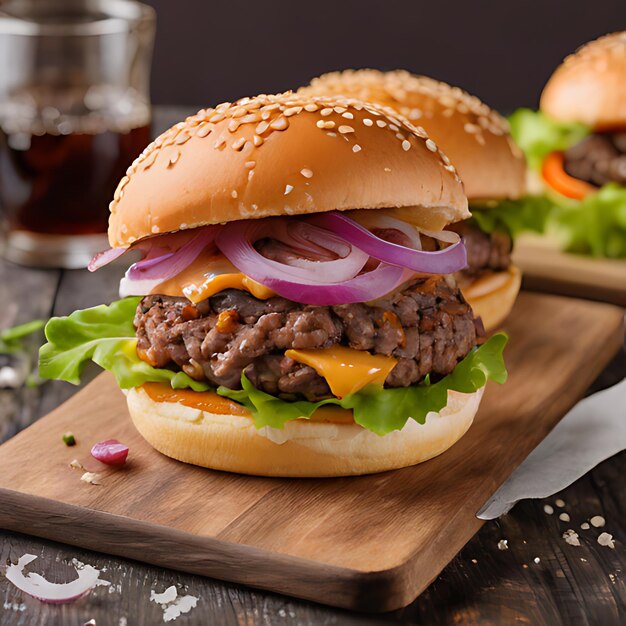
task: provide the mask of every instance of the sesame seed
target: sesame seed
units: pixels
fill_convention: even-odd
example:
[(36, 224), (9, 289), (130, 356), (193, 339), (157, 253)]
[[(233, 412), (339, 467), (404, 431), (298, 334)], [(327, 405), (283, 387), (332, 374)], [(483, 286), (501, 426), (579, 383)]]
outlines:
[(373, 121), (369, 118), (364, 118), (362, 121), (364, 125), (370, 127), (373, 125)]
[(169, 160), (168, 167), (170, 167), (176, 164), (180, 157), (180, 152), (176, 151), (170, 158)]
[(287, 129), (289, 125), (287, 118), (283, 117), (279, 117), (270, 123), (270, 127), (274, 130), (281, 131)]
[(399, 131), (399, 127), (397, 125), (393, 124), (389, 124), (389, 128), (394, 132), (398, 132)]
[(400, 140), (404, 139), (406, 137), (401, 133), (399, 132), (395, 134), (395, 137)]
[(283, 113), (287, 117), (289, 117), (293, 115), (298, 114), (302, 111), (303, 107), (301, 106), (295, 106), (285, 109)]
[(333, 111), (333, 109), (331, 108), (325, 108), (321, 110), (320, 113), (322, 116), (326, 116), (330, 115)]
[(261, 121), (257, 126), (255, 130), (256, 135), (261, 135), (265, 132), (266, 132), (269, 127), (269, 123), (265, 121)]
[(564, 522), (568, 522), (570, 521), (570, 517), (568, 513), (564, 512), (559, 515), (559, 519)]
[(346, 119), (350, 119), (350, 120), (354, 119), (354, 116), (351, 112), (347, 111), (342, 114), (342, 116)]
[(307, 168), (303, 168), (300, 172), (303, 177), (311, 179), (313, 175), (313, 171)]
[(322, 129), (325, 127), (325, 123), (324, 120), (319, 120), (316, 122), (316, 126), (321, 129)]
[(605, 519), (601, 516), (598, 515), (591, 517), (589, 521), (591, 525), (597, 528), (606, 526), (605, 525)]
[(334, 110), (337, 114), (343, 114), (347, 109), (344, 107), (340, 106), (336, 106), (335, 105)]
[(156, 233), (160, 232), (160, 228), (158, 226), (154, 225), (151, 228), (151, 232), (156, 234)]
[(213, 123), (217, 123), (225, 119), (225, 115), (222, 113), (214, 113), (209, 119), (209, 121)]
[(251, 204), (253, 210), (257, 210), (258, 209), (258, 205), (253, 203), (252, 206)]
[(285, 187), (284, 195), (288, 195), (293, 189), (293, 186), (288, 184)]
[(235, 199), (238, 197), (238, 194), (236, 190), (233, 190), (231, 193), (232, 198)]
[(243, 150), (242, 149), (246, 141), (245, 137), (239, 137), (239, 138), (235, 140), (232, 144), (232, 148), (237, 151)]
[(565, 506), (565, 502), (561, 499), (556, 499), (555, 502), (556, 506), (560, 508), (566, 507)]
[(540, 558), (539, 557), (535, 557), (534, 559), (534, 563), (537, 564), (541, 563), (540, 562)]
[(331, 120), (327, 120), (329, 121), (324, 121), (324, 128), (329, 129), (331, 129), (335, 127), (335, 122)]
[(309, 112), (314, 112), (318, 110), (320, 108), (314, 103), (309, 103), (304, 106), (304, 110), (308, 111)]
[(409, 141), (405, 139), (405, 140), (402, 141), (402, 147), (404, 151), (408, 151), (411, 147), (411, 145)]
[(590, 524), (586, 522), (582, 522), (580, 526), (582, 530), (588, 530), (590, 528)]
[(177, 137), (175, 141), (175, 144), (180, 145), (182, 145), (188, 141), (191, 137), (192, 136), (186, 133), (180, 133)]
[(250, 182), (254, 175), (254, 170), (250, 170), (248, 174), (248, 182), (249, 180)]
[(255, 134), (253, 138), (253, 142), (254, 146), (258, 147), (258, 146), (262, 145), (264, 141), (263, 138)]
[(240, 121), (242, 124), (253, 123), (259, 122), (261, 118), (260, 117), (258, 113), (251, 113), (253, 114), (248, 114), (241, 118)]
[(271, 116), (271, 112), (269, 111), (263, 111), (261, 115), (262, 120), (266, 120), (270, 118)]
[(209, 124), (205, 124), (200, 126), (197, 128), (195, 135), (200, 138), (203, 138), (207, 136), (212, 132), (212, 128)]
[(391, 168), (385, 167), (384, 170), (386, 172), (390, 172), (392, 171)]
[(245, 167), (249, 169), (253, 169), (255, 167), (256, 163), (256, 161), (250, 160), (252, 161), (248, 161), (245, 163)]
[(552, 506), (548, 504), (547, 504), (545, 505), (544, 505), (543, 509), (545, 513), (550, 515), (554, 513), (554, 510)]
[(342, 125), (338, 127), (338, 131), (342, 134), (352, 133), (354, 132), (354, 128), (350, 126), (346, 125)]
[(222, 137), (216, 141), (214, 145), (215, 150), (216, 149), (220, 149), (223, 148), (226, 144), (226, 139), (223, 137)]
[(381, 128), (384, 128), (387, 124), (388, 123), (384, 120), (380, 119), (381, 120), (376, 120), (376, 124)]
[(332, 137), (337, 137), (337, 133), (333, 132), (326, 132), (327, 136)]
[(359, 152), (362, 149), (360, 145), (358, 144), (354, 144), (352, 148), (352, 151), (355, 153)]
[(432, 152), (436, 152), (437, 150), (437, 146), (435, 142), (431, 139), (427, 139), (425, 142), (426, 148)]
[(450, 172), (453, 173), (455, 173), (455, 167), (451, 164), (447, 164), (449, 165), (445, 165), (444, 168), (445, 169)]

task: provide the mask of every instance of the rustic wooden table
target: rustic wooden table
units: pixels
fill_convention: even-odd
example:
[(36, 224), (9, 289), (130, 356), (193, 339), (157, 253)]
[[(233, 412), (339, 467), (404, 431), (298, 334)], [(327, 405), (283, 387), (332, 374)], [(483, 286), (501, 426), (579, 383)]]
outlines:
[[(53, 580), (64, 580), (74, 572), (70, 564), (72, 557), (106, 571), (101, 576), (112, 583), (71, 604), (58, 606), (43, 604), (23, 594), (0, 575), (0, 622), (2, 626), (36, 625), (82, 626), (93, 619), (98, 626), (116, 626), (163, 623), (163, 609), (149, 600), (151, 590), (162, 591), (173, 584), (200, 599), (196, 608), (177, 619), (180, 624), (259, 625), (331, 624), (352, 625), (407, 623), (416, 624), (506, 624), (517, 623), (556, 625), (588, 624), (602, 626), (623, 624), (626, 620), (626, 490), (624, 486), (626, 452), (609, 459), (561, 493), (545, 500), (521, 502), (507, 515), (484, 526), (413, 605), (392, 614), (378, 615), (356, 614), (116, 558), (18, 534), (0, 531), (0, 563), (7, 563), (28, 552), (39, 556), (39, 566)], [(46, 318), (116, 299), (120, 268), (105, 268), (92, 275), (84, 271), (39, 270), (22, 268), (0, 261), (0, 329), (37, 318)], [(35, 388), (0, 389), (0, 442), (4, 441), (73, 394), (77, 389), (65, 383), (47, 382)], [(601, 388), (626, 376), (626, 349), (609, 365), (590, 391)], [(582, 530), (579, 525), (596, 514), (606, 518), (606, 528)], [(575, 528), (580, 536), (581, 546), (568, 545), (561, 536), (567, 528)], [(615, 539), (615, 549), (597, 544), (597, 538), (601, 531), (610, 532)], [(509, 549), (500, 550), (497, 544), (505, 538)], [(546, 503), (554, 507), (553, 515), (543, 511)], [(566, 523), (558, 517), (565, 512), (571, 520)], [(565, 502), (563, 509), (556, 505), (557, 498)]]

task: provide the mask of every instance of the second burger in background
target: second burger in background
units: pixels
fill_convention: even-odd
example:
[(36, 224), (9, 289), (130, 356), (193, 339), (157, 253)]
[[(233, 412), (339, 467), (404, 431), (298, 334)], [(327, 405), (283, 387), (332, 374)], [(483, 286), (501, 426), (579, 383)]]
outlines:
[(415, 124), (424, 127), (430, 138), (430, 149), (441, 148), (460, 173), (473, 217), (450, 227), (463, 236), (468, 251), (468, 267), (457, 274), (457, 279), (465, 297), (488, 330), (497, 327), (509, 313), (520, 289), (521, 277), (520, 270), (511, 263), (512, 237), (521, 226), (541, 219), (541, 215), (527, 215), (533, 208), (517, 201), (525, 196), (525, 159), (511, 138), (506, 120), (477, 98), (456, 87), (422, 76), (415, 76), (405, 71), (382, 72), (375, 70), (348, 70), (326, 74), (312, 80), (309, 86), (302, 88), (299, 92), (313, 95), (340, 94), (391, 107)]

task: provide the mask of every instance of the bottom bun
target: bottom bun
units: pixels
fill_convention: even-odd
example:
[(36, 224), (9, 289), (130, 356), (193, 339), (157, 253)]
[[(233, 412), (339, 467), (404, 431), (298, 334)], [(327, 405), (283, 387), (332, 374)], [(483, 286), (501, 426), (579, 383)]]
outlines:
[(486, 273), (470, 283), (462, 287), (462, 293), (472, 308), (476, 317), (480, 317), (486, 330), (492, 330), (502, 323), (511, 311), (521, 287), (521, 270), (512, 264), (508, 269), (503, 271)]
[(321, 422), (302, 419), (288, 422), (282, 430), (266, 427), (256, 430), (251, 417), (215, 414), (174, 402), (160, 402), (153, 400), (139, 387), (128, 392), (127, 401), (131, 417), (139, 433), (158, 451), (177, 460), (209, 468), (252, 475), (292, 477), (325, 477), (369, 474), (414, 465), (441, 454), (463, 436), (470, 426), (479, 407), (483, 389), (471, 394), (448, 391), (448, 405), (438, 413), (429, 413), (423, 426), (410, 418), (404, 428), (381, 437), (355, 424)]

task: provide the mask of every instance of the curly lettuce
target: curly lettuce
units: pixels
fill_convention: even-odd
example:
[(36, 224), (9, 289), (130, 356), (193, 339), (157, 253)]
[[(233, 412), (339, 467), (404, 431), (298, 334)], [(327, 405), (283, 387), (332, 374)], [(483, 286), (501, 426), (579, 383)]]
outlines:
[[(242, 374), (242, 390), (233, 390), (219, 386), (217, 393), (237, 401), (249, 410), (257, 428), (268, 426), (282, 428), (286, 422), (301, 417), (310, 417), (316, 409), (323, 405), (334, 404), (353, 411), (355, 422), (380, 435), (402, 428), (410, 417), (423, 425), (428, 412), (441, 410), (446, 404), (449, 389), (470, 394), (484, 386), (489, 378), (503, 384), (508, 376), (501, 355), (508, 338), (503, 334), (497, 334), (473, 351), (460, 362), (452, 373), (433, 384), (428, 378), (419, 384), (408, 388), (386, 389), (372, 385), (342, 399), (332, 398), (315, 403), (304, 401), (290, 401), (272, 396), (257, 389)], [(137, 357), (133, 318), (140, 298), (134, 297), (76, 312), (66, 317), (51, 318), (44, 331), (48, 342), (40, 350), (39, 372), (42, 377), (78, 384), (86, 364), (91, 361), (114, 375), (120, 387), (126, 389), (140, 386), (147, 382), (160, 382), (170, 384), (173, 389), (186, 388), (201, 392), (212, 388), (206, 383), (195, 381), (184, 373), (152, 367)]]
[(104, 369), (112, 372), (121, 388), (127, 389), (139, 386), (146, 382), (167, 382), (174, 388), (191, 388), (196, 391), (208, 390), (210, 385), (194, 380), (184, 373), (152, 367), (137, 356), (135, 331), (133, 320), (140, 297), (130, 297), (114, 302), (110, 306), (103, 305), (77, 311), (66, 317), (55, 317), (50, 319), (44, 328), (47, 341), (39, 351), (39, 375), (44, 378), (62, 380), (77, 385), (88, 362), (92, 361)]
[(524, 153), (530, 167), (535, 170), (540, 170), (545, 157), (552, 152), (565, 150), (580, 141), (591, 132), (587, 126), (574, 122), (557, 122), (539, 111), (523, 108), (517, 110), (508, 118), (513, 138)]
[(523, 232), (543, 233), (545, 229), (554, 206), (551, 200), (543, 196), (527, 196), (514, 200), (503, 200), (493, 204), (485, 205), (472, 205), (470, 209), (472, 213), (470, 220), (474, 223), (483, 231), (489, 233), (496, 231), (506, 232), (514, 239)]
[(559, 241), (565, 251), (599, 257), (626, 259), (626, 188), (614, 183), (603, 186), (597, 193), (590, 194), (581, 201), (556, 204), (550, 222), (550, 230)]

